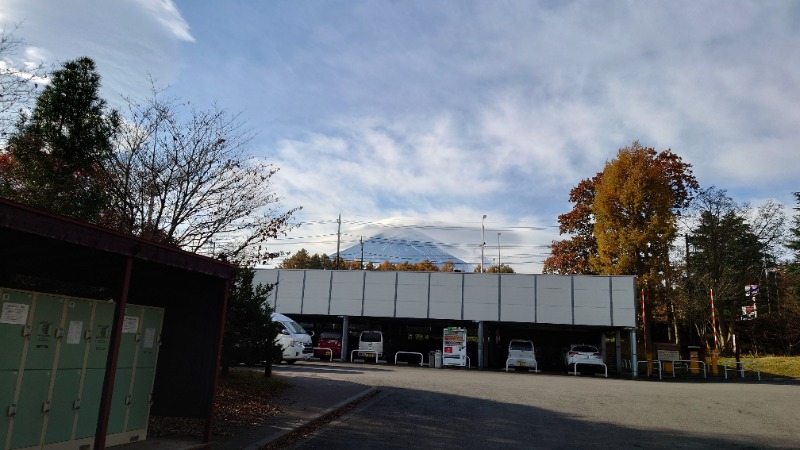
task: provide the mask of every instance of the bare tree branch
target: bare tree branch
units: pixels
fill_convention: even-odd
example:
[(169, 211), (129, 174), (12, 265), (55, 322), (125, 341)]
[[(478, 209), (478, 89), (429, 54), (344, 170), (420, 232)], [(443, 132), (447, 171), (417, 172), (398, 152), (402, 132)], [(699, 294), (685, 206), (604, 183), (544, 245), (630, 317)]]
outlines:
[(175, 245), (192, 252), (222, 254), (232, 258), (264, 259), (259, 250), (266, 241), (286, 232), (292, 227), (290, 219), (299, 208), (282, 211), (279, 198), (269, 183), (278, 168), (248, 155), (246, 151), (255, 134), (242, 123), (239, 115), (230, 115), (227, 111), (216, 106), (206, 110), (196, 109), (189, 104), (163, 98), (163, 90), (154, 87), (151, 97), (142, 105), (129, 100), (129, 121), (119, 142), (119, 150), (109, 168), (112, 180), (110, 189), (117, 200), (117, 208), (112, 216), (116, 227), (128, 232)]
[[(20, 24), (15, 24), (9, 29), (0, 30), (0, 143), (4, 143), (14, 126), (31, 106), (38, 90), (46, 80), (45, 72), (43, 63), (21, 63), (14, 58), (24, 46), (24, 41), (14, 35), (20, 28)], [(19, 68), (20, 64), (24, 64), (25, 68)]]

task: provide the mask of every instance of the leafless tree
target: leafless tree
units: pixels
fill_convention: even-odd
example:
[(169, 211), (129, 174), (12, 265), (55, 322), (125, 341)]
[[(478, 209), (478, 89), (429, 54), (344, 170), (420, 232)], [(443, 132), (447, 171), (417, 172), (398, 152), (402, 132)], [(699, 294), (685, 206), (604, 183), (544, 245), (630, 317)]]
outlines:
[(786, 250), (784, 241), (787, 231), (787, 217), (782, 204), (770, 199), (755, 211), (751, 223), (754, 233), (764, 245), (766, 255), (769, 255), (773, 260), (769, 263), (773, 264), (786, 254)]
[(189, 251), (250, 261), (267, 259), (272, 256), (264, 250), (265, 242), (287, 231), (292, 225), (289, 220), (299, 208), (284, 210), (270, 183), (278, 168), (248, 155), (246, 151), (255, 134), (241, 122), (240, 117), (216, 106), (206, 110), (198, 109), (190, 104), (164, 98), (164, 91), (154, 87), (151, 97), (141, 104), (129, 100), (129, 114), (115, 157), (109, 165), (109, 189), (116, 200), (114, 210), (106, 217), (112, 226), (127, 232), (181, 247)]
[(29, 63), (20, 68), (18, 63), (14, 59), (24, 45), (24, 41), (15, 35), (19, 28), (18, 24), (8, 29), (0, 29), (0, 144), (5, 142), (12, 128), (32, 102), (41, 83), (45, 79), (43, 63)]

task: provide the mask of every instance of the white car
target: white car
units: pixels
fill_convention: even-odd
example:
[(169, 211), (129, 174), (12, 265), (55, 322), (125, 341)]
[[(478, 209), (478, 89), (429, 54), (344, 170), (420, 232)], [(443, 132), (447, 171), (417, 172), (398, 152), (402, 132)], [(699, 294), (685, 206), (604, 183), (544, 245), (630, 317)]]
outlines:
[(529, 340), (519, 339), (512, 339), (509, 343), (509, 351), (506, 363), (506, 372), (510, 367), (516, 370), (531, 370), (538, 373), (538, 365), (536, 360), (533, 342)]
[(311, 358), (313, 352), (311, 336), (297, 323), (292, 319), (282, 314), (277, 313), (273, 313), (271, 317), (272, 321), (278, 329), (278, 334), (276, 341), (282, 347), (283, 351), (282, 355), (273, 357), (274, 361), (278, 363), (282, 360), (288, 364), (292, 364), (299, 360), (307, 360)]
[(565, 358), (565, 363), (568, 369), (572, 371), (578, 371), (574, 364), (585, 365), (583, 364), (602, 366), (604, 365), (602, 354), (596, 346), (583, 344), (573, 344), (566, 353)]

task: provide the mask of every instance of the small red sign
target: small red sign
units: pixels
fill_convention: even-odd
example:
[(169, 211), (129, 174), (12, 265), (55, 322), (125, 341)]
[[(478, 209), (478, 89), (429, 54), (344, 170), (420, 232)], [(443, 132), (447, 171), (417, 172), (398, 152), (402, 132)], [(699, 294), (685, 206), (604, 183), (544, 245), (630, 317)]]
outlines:
[(447, 353), (453, 353), (453, 348), (451, 347), (444, 347), (444, 352)]

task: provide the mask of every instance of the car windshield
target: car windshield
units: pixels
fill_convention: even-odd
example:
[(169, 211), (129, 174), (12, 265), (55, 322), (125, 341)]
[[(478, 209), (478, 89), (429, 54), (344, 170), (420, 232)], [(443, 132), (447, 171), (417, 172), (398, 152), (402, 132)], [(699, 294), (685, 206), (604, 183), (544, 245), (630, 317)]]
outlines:
[(521, 341), (512, 341), (510, 344), (510, 350), (531, 351), (533, 350), (533, 346), (531, 342)]
[(580, 345), (578, 346), (574, 346), (571, 351), (586, 353), (598, 353), (598, 349), (597, 348), (593, 346), (584, 345)]
[(377, 332), (363, 332), (361, 335), (360, 340), (363, 342), (381, 342), (382, 338), (381, 333)]
[(286, 327), (291, 331), (296, 334), (308, 334), (299, 324), (293, 321), (289, 321), (291, 322), (283, 322)]
[(337, 332), (322, 332), (320, 335), (320, 339), (325, 339), (336, 340), (341, 339), (341, 334)]

